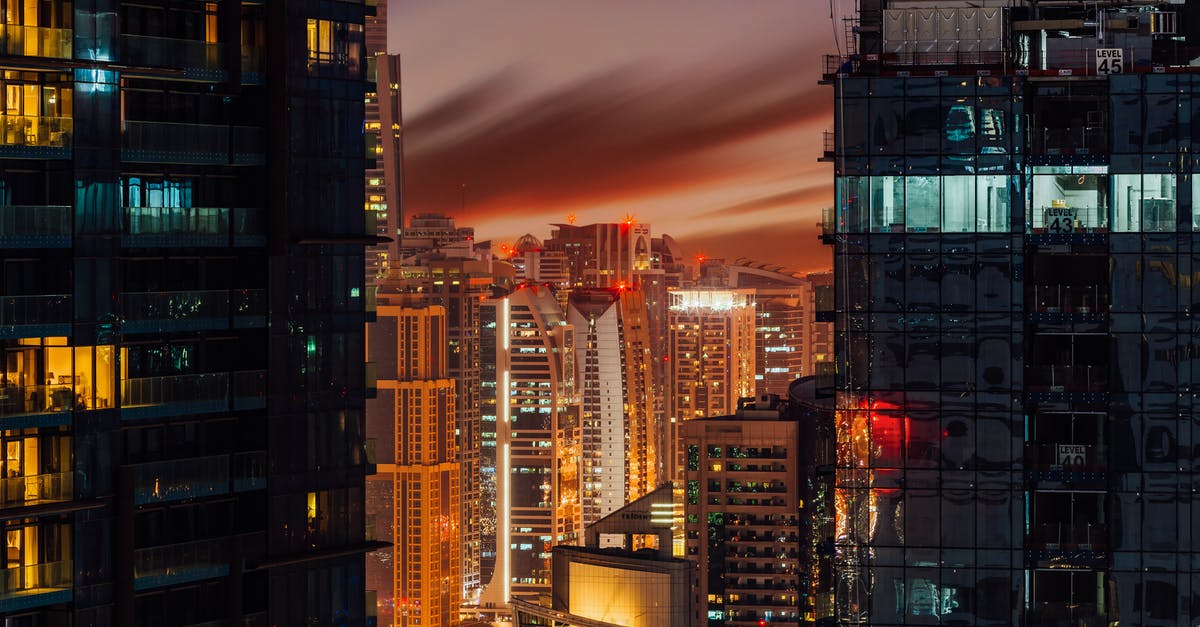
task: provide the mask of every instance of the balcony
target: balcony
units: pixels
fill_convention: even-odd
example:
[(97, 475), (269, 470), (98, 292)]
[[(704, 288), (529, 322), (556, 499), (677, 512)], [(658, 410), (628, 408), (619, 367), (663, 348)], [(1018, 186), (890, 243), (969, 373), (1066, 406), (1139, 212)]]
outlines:
[(262, 289), (243, 289), (232, 289), (231, 296), (231, 304), (235, 328), (261, 328), (267, 325), (267, 314), (266, 291)]
[(267, 457), (265, 451), (235, 453), (230, 456), (230, 469), (233, 480), (233, 487), (235, 492), (240, 492), (257, 490), (266, 488)]
[(56, 59), (71, 59), (73, 54), (73, 29), (67, 29), (7, 24), (0, 23), (0, 54), (24, 57), (38, 57)]
[(1099, 400), (1108, 393), (1108, 365), (1079, 364), (1072, 366), (1029, 366), (1026, 373), (1027, 378), (1026, 389), (1037, 396), (1044, 396), (1049, 400), (1078, 400), (1082, 402), (1091, 402)]
[(74, 496), (74, 472), (60, 472), (0, 479), (0, 508), (18, 507), (43, 503), (70, 501)]
[(1114, 624), (1105, 613), (1100, 612), (1096, 603), (1057, 602), (1034, 602), (1034, 607), (1025, 611), (1026, 625), (1042, 625), (1050, 627), (1107, 627)]
[(12, 568), (0, 569), (0, 615), (46, 605), (69, 602), (72, 597), (73, 561), (59, 561)]
[(121, 38), (121, 59), (124, 64), (132, 66), (150, 66), (182, 69), (185, 78), (205, 80), (224, 80), (226, 73), (222, 63), (223, 46), (218, 43), (209, 43), (204, 41), (187, 39), (123, 34)]
[(70, 423), (71, 413), (74, 406), (74, 393), (69, 386), (55, 385), (24, 386), (18, 385), (2, 385), (0, 389), (0, 424), (5, 429), (15, 429), (62, 425)]
[(263, 136), (261, 127), (145, 121), (124, 121), (123, 126), (123, 141), (122, 160), (137, 162), (196, 164), (229, 164), (242, 165), (263, 163)]
[(1034, 284), (1031, 304), (1034, 314), (1031, 319), (1036, 322), (1100, 322), (1106, 320), (1109, 306), (1109, 297), (1106, 286), (1089, 285)]
[(1030, 129), (1030, 154), (1059, 156), (1066, 155), (1106, 155), (1109, 151), (1107, 128), (1097, 125), (1080, 125), (1061, 128), (1038, 128)]
[(228, 494), (230, 489), (230, 455), (217, 455), (213, 456), (140, 464), (135, 466), (134, 477), (134, 502), (138, 505), (168, 502)]
[(837, 155), (836, 134), (831, 131), (823, 131), (822, 137), (823, 141), (823, 150), (822, 154), (818, 159), (819, 162), (833, 162)]
[(233, 409), (249, 409), (265, 407), (266, 372), (261, 370), (180, 375), (129, 379), (122, 382), (122, 418), (134, 419), (226, 411)]
[(27, 205), (0, 206), (0, 246), (8, 248), (70, 248), (72, 240), (72, 206)]
[(145, 590), (170, 585), (226, 576), (229, 572), (227, 538), (215, 538), (177, 544), (143, 548), (134, 551), (134, 586), (136, 590)]
[(44, 159), (69, 159), (71, 154), (73, 126), (73, 119), (69, 117), (60, 117), (0, 114), (0, 157)]
[(72, 333), (70, 328), (74, 313), (71, 296), (67, 294), (54, 294), (52, 295), (14, 296), (0, 297), (0, 339), (10, 339), (28, 337), (59, 336), (68, 336)]
[(183, 207), (125, 207), (122, 245), (128, 247), (175, 247), (182, 246), (205, 247), (237, 247), (260, 246), (265, 244), (265, 215), (262, 209), (239, 208)]
[(1028, 541), (1030, 561), (1038, 567), (1077, 568), (1101, 568), (1106, 563), (1107, 555), (1108, 527), (1104, 524), (1078, 523), (1046, 523), (1035, 526), (1032, 530)]
[(140, 292), (121, 294), (122, 309), (125, 320), (122, 326), (124, 333), (156, 333), (221, 329), (228, 328), (230, 324), (230, 292), (225, 290), (210, 290), (206, 291)]

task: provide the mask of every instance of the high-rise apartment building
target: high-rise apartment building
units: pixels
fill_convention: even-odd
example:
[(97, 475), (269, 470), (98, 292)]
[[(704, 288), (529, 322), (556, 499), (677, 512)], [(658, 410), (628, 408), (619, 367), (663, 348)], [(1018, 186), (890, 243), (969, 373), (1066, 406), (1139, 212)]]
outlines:
[(683, 422), (697, 418), (730, 414), (736, 409), (738, 399), (753, 395), (755, 388), (755, 304), (753, 291), (718, 288), (669, 290), (668, 295), (668, 366), (670, 378), (668, 397), (669, 437), (668, 460), (674, 462), (668, 470), (668, 477), (677, 481), (682, 475), (682, 450), (678, 444), (679, 428)]
[(424, 305), (421, 296), (382, 291), (376, 320), (368, 327), (369, 355), (377, 367), (378, 394), (369, 404), (368, 433), (376, 439), (376, 474), (368, 478), (369, 511), (374, 515), (375, 528), (392, 546), (369, 557), (367, 586), (376, 592), (381, 625), (448, 625), (458, 620), (458, 608), (463, 596), (461, 507), (464, 482), (458, 451), (459, 443), (455, 414), (456, 381), (449, 374), (447, 308), (441, 305)]
[(573, 290), (568, 301), (567, 322), (574, 329), (576, 377), (581, 403), (582, 494), (583, 524), (587, 525), (655, 489), (658, 483), (658, 454), (657, 429), (653, 421), (651, 345), (645, 298), (640, 289), (619, 288), (589, 288)]
[[(576, 544), (582, 535), (580, 408), (575, 376), (575, 329), (568, 324), (552, 289), (538, 284), (520, 284), (511, 294), (486, 301), (482, 306), (486, 343), (495, 343), (495, 369), (485, 372), (482, 401), (485, 413), (496, 412), (483, 423), (483, 445), (494, 450), (496, 534), (494, 572), (481, 597), (480, 607), (506, 607), (509, 599), (550, 593), (550, 549), (556, 544)], [(483, 476), (488, 476), (489, 455), (484, 455)], [(494, 423), (494, 436), (487, 430)]]
[(371, 8), (364, 2), (205, 2), (45, 1), (0, 3), (0, 63), (5, 107), (0, 114), (0, 249), (6, 270), (0, 281), (0, 520), (6, 553), (0, 568), (0, 614), (7, 625), (363, 624), (368, 620), (362, 583), (365, 542), (363, 409), (367, 393), (363, 349), (365, 232), (362, 214), (364, 72), (363, 23)]
[(365, 31), (367, 62), (367, 79), (374, 88), (369, 90), (365, 97), (365, 119), (364, 128), (367, 156), (375, 162), (365, 172), (365, 204), (368, 231), (382, 238), (380, 242), (367, 248), (366, 275), (368, 282), (372, 283), (386, 275), (389, 260), (398, 260), (399, 227), (403, 224), (402, 197), (403, 182), (401, 142), (402, 112), (400, 93), (400, 56), (387, 54), (387, 2), (377, 2), (375, 16), (368, 18)]
[(474, 241), (474, 227), (457, 227), (453, 218), (439, 214), (417, 214), (410, 218), (408, 227), (404, 231), (400, 240), (397, 262), (413, 255), (445, 247), (452, 244)]
[(685, 465), (683, 472), (686, 556), (699, 564), (699, 584), (695, 592), (702, 607), (700, 625), (798, 625), (806, 621), (801, 606), (805, 573), (802, 564), (809, 545), (801, 540), (804, 486), (799, 482), (807, 460), (801, 458), (802, 429), (789, 415), (784, 404), (776, 395), (740, 401), (733, 415), (691, 419), (680, 426)]
[(1200, 515), (1191, 431), (1195, 418), (1197, 369), (1194, 261), (1200, 227), (1200, 163), (1191, 156), (1197, 87), (1194, 59), (1200, 56), (1200, 5), (1174, 2), (895, 2), (864, 0), (849, 32), (859, 33), (853, 56), (829, 59), (825, 80), (834, 87), (836, 127), (827, 156), (835, 165), (837, 204), (825, 221), (825, 238), (833, 247), (837, 370), (836, 617), (839, 623), (886, 625), (920, 622), (1045, 625), (1178, 624), (1196, 622)]
[(551, 237), (543, 242), (547, 251), (560, 251), (566, 255), (571, 287), (614, 287), (623, 282), (632, 285), (634, 272), (652, 269), (651, 254), (652, 239), (649, 225), (630, 220), (617, 223), (602, 223), (579, 226), (572, 224), (555, 224)]

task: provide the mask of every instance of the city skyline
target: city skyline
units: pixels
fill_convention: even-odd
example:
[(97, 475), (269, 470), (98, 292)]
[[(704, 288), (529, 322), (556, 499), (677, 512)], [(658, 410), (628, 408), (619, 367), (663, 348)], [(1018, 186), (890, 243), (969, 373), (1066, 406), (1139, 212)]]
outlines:
[(579, 224), (614, 222), (629, 214), (680, 240), (688, 257), (751, 257), (762, 248), (785, 251), (777, 262), (802, 272), (830, 267), (829, 253), (816, 240), (820, 208), (832, 204), (826, 166), (819, 164), (822, 131), (832, 129), (832, 104), (819, 86), (819, 55), (835, 49), (828, 8), (795, 3), (686, 3), (687, 19), (679, 19), (679, 2), (579, 4), (563, 5), (544, 2), (505, 3), (503, 13), (481, 2), (415, 2), (394, 4), (388, 51), (401, 54), (404, 74), (406, 203), (407, 212), (441, 212), (476, 226), (481, 238), (510, 243), (525, 233), (539, 234), (574, 215)]

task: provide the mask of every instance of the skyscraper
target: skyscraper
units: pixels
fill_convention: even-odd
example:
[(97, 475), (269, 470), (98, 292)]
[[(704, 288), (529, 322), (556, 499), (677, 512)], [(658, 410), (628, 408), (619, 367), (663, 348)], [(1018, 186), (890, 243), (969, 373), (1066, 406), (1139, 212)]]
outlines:
[(376, 472), (367, 482), (377, 527), (392, 544), (392, 548), (372, 554), (368, 570), (368, 586), (378, 594), (381, 624), (398, 626), (437, 624), (447, 625), (458, 620), (458, 608), (462, 598), (462, 551), (461, 510), (463, 483), (455, 421), (455, 380), (449, 377), (447, 342), (447, 309), (440, 305), (424, 305), (421, 296), (383, 290), (376, 320), (368, 329), (370, 356), (377, 365), (380, 391), (370, 405), (369, 434), (384, 441)]
[(801, 471), (808, 461), (801, 458), (802, 430), (776, 395), (740, 401), (735, 414), (692, 419), (680, 425), (682, 447), (685, 452), (684, 504), (687, 557), (699, 563), (699, 586), (695, 593), (704, 605), (699, 625), (797, 625), (805, 621), (801, 608), (804, 552), (810, 547), (801, 542), (804, 486), (800, 485)]
[(753, 290), (739, 290), (720, 288), (670, 290), (668, 312), (668, 367), (670, 376), (668, 406), (670, 440), (667, 458), (672, 461), (668, 476), (674, 481), (682, 478), (682, 451), (678, 441), (680, 424), (691, 419), (730, 414), (736, 409), (739, 398), (751, 396), (755, 388), (755, 308)]
[(571, 287), (612, 287), (623, 281), (631, 283), (634, 272), (651, 269), (651, 249), (652, 241), (649, 225), (629, 219), (618, 223), (602, 223), (579, 226), (572, 224), (556, 224), (552, 236), (543, 243), (547, 251), (562, 251), (566, 255)]
[(4, 2), (1, 64), (5, 107), (0, 119), (0, 252), (3, 257), (0, 410), (3, 487), (0, 508), (6, 552), (0, 571), (0, 612), (10, 624), (246, 624), (365, 623), (362, 552), (368, 549), (362, 510), (364, 473), (363, 410), (365, 399), (363, 246), (372, 242), (362, 219), (364, 57), (362, 24), (371, 9), (363, 2), (192, 3), (188, 2)]
[(495, 571), (481, 598), (481, 606), (505, 607), (510, 599), (548, 593), (550, 589), (550, 552), (555, 544), (575, 544), (581, 536), (580, 417), (579, 396), (575, 379), (575, 331), (567, 322), (552, 290), (540, 285), (521, 284), (510, 294), (484, 303), (484, 319), (493, 324), (496, 347), (494, 384), (488, 371), (484, 397), (485, 411), (489, 410), (493, 389), (495, 398), (495, 478), (497, 530)]
[(1165, 624), (1198, 620), (1196, 555), (1200, 544), (1190, 430), (1196, 409), (1195, 286), (1191, 269), (1198, 239), (1196, 164), (1190, 153), (1200, 10), (1194, 3), (1008, 3), (1003, 7), (969, 2), (909, 3), (864, 1), (851, 31), (860, 34), (854, 55), (829, 61), (825, 80), (834, 86), (836, 129), (828, 157), (835, 163), (837, 205), (826, 220), (826, 240), (834, 246), (838, 441), (835, 554), (838, 622), (879, 625), (931, 621), (982, 624)]
[(581, 400), (582, 502), (584, 526), (589, 524), (656, 488), (658, 483), (656, 426), (653, 421), (651, 350), (645, 298), (639, 289), (617, 287), (609, 289), (594, 288), (573, 290), (568, 301), (567, 322), (575, 331), (576, 346), (575, 353), (576, 374)]
[(374, 165), (365, 171), (365, 205), (368, 231), (386, 239), (368, 248), (366, 266), (368, 283), (386, 275), (389, 260), (398, 260), (399, 228), (403, 223), (402, 200), (403, 183), (401, 135), (403, 122), (400, 94), (400, 56), (387, 54), (387, 1), (376, 3), (376, 15), (368, 19), (366, 27), (367, 79), (373, 88), (368, 91), (365, 101), (366, 116), (364, 126), (368, 157), (374, 160)]

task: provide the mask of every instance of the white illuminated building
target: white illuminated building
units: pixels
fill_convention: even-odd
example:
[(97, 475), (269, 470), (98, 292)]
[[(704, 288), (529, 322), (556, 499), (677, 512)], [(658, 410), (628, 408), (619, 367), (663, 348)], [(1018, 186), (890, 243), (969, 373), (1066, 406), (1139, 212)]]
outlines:
[(669, 381), (668, 394), (672, 467), (668, 476), (677, 479), (679, 471), (678, 425), (681, 421), (734, 413), (738, 399), (754, 395), (756, 366), (755, 347), (756, 320), (755, 293), (753, 289), (675, 289), (668, 291), (668, 361)]

